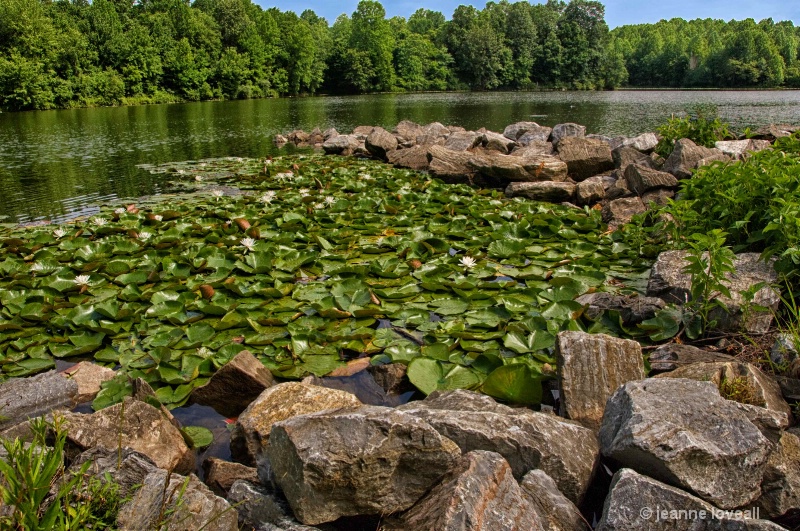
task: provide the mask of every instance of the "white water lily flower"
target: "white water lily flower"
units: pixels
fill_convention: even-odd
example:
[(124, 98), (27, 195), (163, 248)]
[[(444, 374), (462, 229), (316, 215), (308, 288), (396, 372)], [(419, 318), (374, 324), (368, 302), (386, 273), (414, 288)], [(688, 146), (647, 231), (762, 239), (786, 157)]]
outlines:
[(309, 196), (310, 192), (311, 191), (307, 188), (302, 188), (300, 189), (299, 190), (299, 194), (302, 196), (300, 197), (305, 197)]
[(332, 196), (326, 196), (324, 200), (328, 205), (331, 205), (335, 203), (336, 201), (336, 199)]
[(118, 215), (124, 214), (128, 211), (124, 208), (120, 207), (114, 210), (115, 215), (116, 214), (120, 214)]
[(203, 180), (203, 177), (199, 175), (196, 175), (195, 177), (195, 181), (200, 182)]
[(185, 174), (185, 171), (181, 169), (179, 169), (178, 171), (177, 169), (177, 174), (181, 175)]
[(78, 286), (88, 286), (90, 280), (90, 276), (88, 275), (79, 275), (74, 278), (73, 282)]
[(280, 181), (285, 180), (291, 180), (294, 176), (292, 172), (283, 172), (275, 175), (275, 179)]
[(36, 272), (44, 271), (45, 270), (45, 266), (41, 263), (39, 262), (35, 262), (31, 267), (31, 271), (35, 273)]
[(360, 174), (359, 177), (360, 179), (370, 181), (375, 179), (369, 174)]
[(467, 269), (469, 269), (475, 266), (477, 262), (473, 257), (467, 256), (465, 256), (460, 259), (460, 264)]
[(201, 347), (197, 349), (197, 354), (199, 357), (206, 358), (212, 355), (213, 354), (211, 350), (210, 350), (206, 347)]
[(154, 215), (153, 218), (155, 221), (159, 221), (159, 222), (163, 220), (163, 216), (161, 215)]
[[(199, 167), (203, 168), (207, 166), (207, 163), (204, 162), (199, 164)], [(202, 180), (202, 177), (201, 178)]]
[(273, 161), (269, 159), (265, 159), (264, 163), (265, 165), (266, 166), (271, 165)]
[(57, 238), (61, 238), (65, 236), (67, 233), (68, 232), (64, 229), (60, 228), (53, 231), (53, 235)]
[(217, 189), (212, 191), (212, 195), (218, 200), (220, 198), (224, 195), (224, 192), (221, 190)]
[(239, 163), (243, 162), (243, 158), (239, 157), (237, 159), (236, 157), (236, 162), (240, 162)]
[(270, 203), (276, 198), (276, 194), (275, 191), (271, 190), (265, 193), (261, 196), (260, 200), (265, 203)]
[(95, 217), (91, 219), (91, 223), (96, 226), (101, 227), (107, 225), (108, 221), (104, 218), (100, 217)]
[(138, 233), (138, 239), (142, 240), (146, 240), (150, 238), (152, 235), (152, 234), (146, 231), (141, 231), (143, 232)]
[(314, 206), (315, 209), (323, 209), (325, 208), (325, 204), (321, 203), (316, 203)]
[(246, 248), (247, 251), (254, 251), (255, 242), (256, 241), (252, 238), (246, 237), (248, 238), (243, 238), (240, 242), (241, 245)]

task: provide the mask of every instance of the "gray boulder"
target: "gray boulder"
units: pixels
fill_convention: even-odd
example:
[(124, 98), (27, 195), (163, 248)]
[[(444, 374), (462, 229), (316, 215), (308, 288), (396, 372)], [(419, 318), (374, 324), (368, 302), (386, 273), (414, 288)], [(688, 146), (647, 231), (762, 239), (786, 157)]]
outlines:
[(356, 152), (361, 145), (361, 142), (357, 136), (353, 135), (338, 135), (329, 138), (321, 145), (325, 153), (329, 155), (336, 155), (349, 156)]
[(762, 515), (772, 519), (792, 513), (796, 516), (800, 511), (800, 438), (796, 433), (784, 432), (770, 456), (765, 470), (761, 488), (762, 494), (752, 505), (761, 509)]
[[(733, 265), (736, 271), (723, 281), (731, 293), (731, 299), (720, 295), (719, 300), (729, 311), (717, 308), (711, 311), (710, 318), (717, 321), (716, 329), (736, 331), (743, 329), (750, 333), (764, 333), (768, 331), (773, 319), (773, 312), (777, 310), (780, 299), (779, 293), (772, 286), (777, 282), (777, 274), (774, 269), (774, 261), (766, 262), (759, 260), (759, 253), (743, 253), (736, 256)], [(667, 251), (661, 253), (653, 266), (647, 287), (647, 296), (656, 296), (673, 303), (682, 304), (690, 297), (691, 279), (682, 269), (687, 265), (685, 251)], [(754, 294), (753, 302), (748, 302), (742, 294), (759, 283), (766, 284)], [(746, 312), (748, 304), (762, 306), (768, 310), (762, 310), (751, 308)]]
[(624, 198), (615, 199), (604, 205), (601, 213), (603, 221), (607, 223), (612, 229), (620, 226), (630, 221), (634, 215), (645, 212), (647, 209), (641, 199), (637, 197), (622, 197)]
[(576, 191), (576, 197), (578, 205), (592, 205), (602, 200), (606, 194), (606, 182), (604, 176), (593, 176), (577, 184)]
[(776, 336), (775, 341), (770, 350), (770, 358), (773, 363), (779, 367), (786, 368), (794, 361), (798, 358), (798, 349), (796, 344), (794, 335), (786, 333), (781, 333)]
[(59, 410), (68, 410), (76, 407), (79, 390), (78, 383), (72, 379), (67, 378), (53, 370), (32, 377), (12, 379), (0, 384), (0, 430), (7, 428), (15, 424)]
[(447, 138), (444, 144), (445, 148), (456, 151), (466, 151), (472, 149), (481, 143), (484, 135), (470, 131), (451, 133)]
[(142, 454), (125, 447), (121, 452), (116, 449), (108, 449), (100, 447), (95, 447), (79, 454), (71, 463), (69, 470), (77, 473), (85, 463), (89, 463), (86, 473), (96, 478), (105, 480), (107, 475), (119, 488), (118, 494), (120, 498), (126, 498), (134, 493), (144, 481), (148, 474), (159, 470), (153, 460)]
[(713, 505), (682, 490), (637, 473), (630, 469), (622, 469), (615, 474), (612, 480), (610, 493), (606, 499), (601, 519), (596, 531), (629, 531), (649, 529), (654, 530), (693, 531), (776, 531), (784, 529), (769, 521), (752, 518), (757, 515), (752, 511), (742, 511), (737, 519), (734, 512), (722, 511)]
[(192, 402), (212, 407), (220, 414), (227, 417), (236, 417), (266, 389), (274, 384), (274, 380), (269, 370), (254, 356), (248, 351), (242, 351), (216, 372), (206, 384), (193, 390), (190, 396)]
[(641, 197), (642, 201), (648, 209), (653, 207), (653, 205), (663, 206), (668, 204), (669, 201), (675, 197), (675, 190), (668, 188), (655, 188), (644, 193)]
[(658, 136), (654, 133), (644, 133), (633, 138), (623, 137), (617, 137), (611, 140), (610, 144), (613, 150), (620, 148), (630, 148), (642, 153), (649, 153), (653, 151), (658, 144)]
[(555, 146), (564, 138), (569, 137), (576, 137), (580, 138), (585, 137), (586, 127), (575, 123), (565, 123), (563, 124), (559, 124), (553, 127), (550, 139)]
[(228, 461), (214, 457), (210, 457), (203, 461), (204, 482), (217, 496), (226, 497), (233, 484), (237, 481), (243, 480), (258, 483), (258, 469), (233, 462)]
[(699, 146), (689, 139), (680, 139), (675, 144), (673, 151), (665, 162), (662, 170), (672, 174), (679, 179), (685, 179), (691, 177), (694, 169), (701, 165), (701, 161), (719, 160), (720, 157), (725, 157), (723, 153), (718, 149)]
[(559, 491), (557, 486), (551, 477), (541, 470), (534, 470), (525, 475), (520, 485), (529, 501), (533, 504), (534, 508), (547, 531), (583, 531), (590, 528), (583, 518), (579, 509)]
[(157, 529), (167, 531), (185, 531), (201, 529), (208, 531), (235, 531), (239, 530), (237, 513), (226, 500), (215, 495), (192, 473), (187, 477), (176, 474), (170, 474), (164, 470), (158, 470), (147, 474), (141, 488), (137, 490), (132, 499), (123, 505), (118, 515), (117, 521), (120, 531), (140, 531), (146, 529)]
[(666, 303), (661, 299), (653, 297), (622, 295), (604, 292), (595, 292), (582, 295), (575, 300), (581, 304), (588, 306), (584, 314), (591, 319), (597, 319), (602, 313), (610, 310), (618, 312), (625, 326), (634, 326), (645, 320), (653, 318), (656, 312), (666, 307)]
[(544, 527), (538, 514), (515, 479), (507, 462), (497, 453), (482, 451), (473, 451), (464, 455), (430, 492), (397, 520), (384, 527), (387, 531), (416, 530), (461, 531), (544, 531)]
[(631, 147), (619, 147), (612, 150), (612, 157), (615, 167), (623, 171), (631, 164), (637, 164), (648, 167), (655, 167), (650, 157)]
[(375, 126), (365, 125), (355, 127), (351, 134), (357, 138), (360, 142), (364, 142), (367, 137), (372, 131)]
[(114, 370), (98, 365), (88, 361), (83, 361), (65, 370), (63, 374), (68, 378), (75, 381), (78, 385), (78, 392), (75, 398), (77, 403), (84, 403), (92, 401), (101, 390), (101, 384), (109, 380), (113, 379), (116, 374)]
[(418, 124), (407, 120), (403, 120), (397, 124), (393, 132), (398, 138), (398, 143), (409, 142), (416, 142), (417, 136), (423, 135), (423, 128)]
[(489, 177), (503, 181), (521, 182), (564, 181), (567, 177), (567, 165), (556, 157), (541, 155), (511, 156), (498, 153), (482, 153), (470, 158), (468, 164), (475, 171)]
[(503, 132), (503, 136), (513, 141), (515, 141), (524, 134), (530, 131), (534, 131), (540, 128), (539, 124), (529, 121), (522, 121), (511, 124), (506, 127)]
[(342, 516), (369, 514), (386, 514), (408, 509), (461, 457), (458, 446), (438, 433), (428, 424), (415, 416), (389, 408), (366, 406), (359, 409), (329, 411), (295, 417), (275, 424), (270, 435), (270, 442), (267, 452), (277, 480), (298, 519), (305, 524), (312, 525), (335, 520)]
[(481, 143), (487, 150), (499, 152), (503, 154), (508, 154), (517, 145), (515, 141), (509, 139), (502, 135), (491, 131), (488, 131), (482, 134)]
[(505, 190), (506, 197), (524, 197), (532, 200), (555, 203), (570, 202), (575, 198), (576, 185), (568, 182), (561, 182), (546, 181), (542, 182), (511, 182)]
[(641, 196), (646, 192), (656, 188), (672, 188), (677, 187), (678, 183), (677, 179), (670, 173), (659, 171), (646, 166), (639, 165), (634, 163), (627, 166), (624, 173), (629, 189), (633, 192)]
[(719, 141), (715, 143), (715, 147), (725, 154), (733, 159), (738, 160), (746, 158), (749, 154), (771, 148), (771, 143), (766, 140), (745, 139), (747, 140), (723, 141)]
[(621, 386), (628, 381), (640, 380), (645, 377), (644, 363), (640, 344), (635, 341), (616, 338), (602, 334), (590, 334), (582, 332), (564, 331), (558, 334), (556, 341), (556, 355), (560, 402), (560, 415), (578, 422), (594, 430), (599, 429), (607, 399)]
[(425, 171), (429, 169), (428, 154), (428, 148), (421, 146), (413, 146), (413, 147), (395, 150), (387, 153), (388, 162), (398, 168), (406, 168), (421, 171)]
[(525, 132), (515, 140), (521, 146), (527, 146), (536, 143), (543, 143), (548, 142), (552, 133), (552, 128), (543, 126), (531, 129)]
[(733, 356), (701, 349), (693, 346), (676, 343), (668, 343), (658, 347), (650, 353), (649, 360), (652, 371), (672, 371), (681, 367), (697, 363), (724, 361), (736, 361)]
[(430, 173), (437, 177), (445, 179), (466, 179), (470, 180), (476, 171), (470, 164), (474, 156), (472, 153), (448, 149), (442, 146), (431, 146), (427, 152)]
[(398, 145), (397, 139), (390, 133), (384, 129), (376, 126), (365, 139), (365, 147), (373, 157), (386, 161), (387, 159), (387, 153), (397, 149)]
[(614, 168), (614, 165), (610, 148), (608, 144), (597, 139), (574, 137), (565, 137), (555, 143), (559, 158), (567, 164), (569, 174), (575, 181), (581, 181)]
[(663, 379), (655, 378), (624, 384), (608, 401), (599, 436), (602, 453), (625, 466), (669, 484), (689, 491), (721, 508), (732, 509), (740, 507), (758, 498), (763, 474), (772, 445), (736, 404), (721, 397), (714, 383), (680, 379)]
[(286, 501), (268, 489), (254, 483), (243, 480), (236, 480), (231, 487), (227, 498), (229, 502), (235, 506), (238, 517), (240, 529), (255, 529), (260, 531), (266, 529), (270, 531), (314, 531), (318, 528), (300, 524), (292, 515), (291, 510)]
[(553, 156), (555, 153), (552, 143), (545, 141), (532, 141), (524, 145), (520, 144), (510, 153), (515, 156), (526, 157), (532, 157), (544, 155)]

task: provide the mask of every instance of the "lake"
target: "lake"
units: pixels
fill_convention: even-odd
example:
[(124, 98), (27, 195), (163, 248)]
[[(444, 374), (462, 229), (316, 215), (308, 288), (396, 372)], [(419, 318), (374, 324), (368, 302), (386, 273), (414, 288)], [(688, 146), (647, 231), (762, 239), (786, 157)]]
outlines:
[(0, 185), (3, 191), (0, 214), (5, 222), (60, 221), (97, 212), (100, 205), (119, 203), (122, 199), (158, 194), (170, 189), (166, 175), (152, 175), (135, 165), (227, 156), (254, 157), (293, 152), (290, 148), (279, 151), (272, 143), (272, 135), (293, 130), (334, 127), (341, 132), (348, 132), (358, 125), (378, 125), (390, 129), (403, 118), (424, 124), (435, 121), (476, 129), (483, 127), (501, 132), (508, 123), (531, 120), (549, 126), (565, 122), (586, 124), (588, 132), (610, 135), (633, 135), (652, 130), (672, 114), (680, 114), (698, 105), (714, 104), (721, 118), (738, 128), (776, 123), (800, 123), (800, 91), (616, 91), (612, 92), (569, 92), (449, 93), (271, 99), (0, 114)]

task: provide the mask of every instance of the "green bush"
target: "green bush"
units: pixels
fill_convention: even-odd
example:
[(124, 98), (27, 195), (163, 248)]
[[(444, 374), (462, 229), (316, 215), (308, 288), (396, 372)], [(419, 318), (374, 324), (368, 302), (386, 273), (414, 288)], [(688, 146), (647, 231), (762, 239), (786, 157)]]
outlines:
[(732, 136), (727, 123), (721, 121), (716, 114), (715, 106), (696, 106), (686, 117), (677, 117), (673, 116), (664, 124), (657, 128), (658, 132), (662, 138), (656, 148), (656, 152), (666, 158), (672, 151), (677, 140), (687, 138), (702, 146), (709, 147), (714, 147), (716, 141), (723, 140)]

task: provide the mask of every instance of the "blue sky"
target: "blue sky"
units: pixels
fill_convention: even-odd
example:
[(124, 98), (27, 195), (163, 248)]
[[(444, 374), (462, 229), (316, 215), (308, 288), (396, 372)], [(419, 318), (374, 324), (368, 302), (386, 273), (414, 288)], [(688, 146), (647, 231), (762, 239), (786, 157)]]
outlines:
[[(658, 2), (651, 2), (639, 0), (607, 0), (602, 3), (606, 6), (606, 21), (612, 29), (619, 25), (656, 22), (661, 19), (678, 17), (686, 19), (711, 18), (724, 20), (753, 18), (757, 21), (769, 17), (776, 21), (783, 20), (792, 20), (796, 26), (800, 24), (800, 0), (673, 0)], [(339, 0), (335, 1), (311, 0), (252, 0), (264, 8), (277, 7), (284, 11), (292, 10), (299, 14), (306, 9), (311, 9), (331, 23), (342, 13), (352, 14), (358, 4), (358, 0)], [(407, 17), (420, 7), (441, 11), (448, 19), (458, 4), (470, 4), (482, 9), (486, 2), (467, 2), (455, 0), (441, 0), (434, 2), (430, 0), (406, 0), (394, 2), (386, 0), (382, 3), (389, 17), (397, 15)]]

